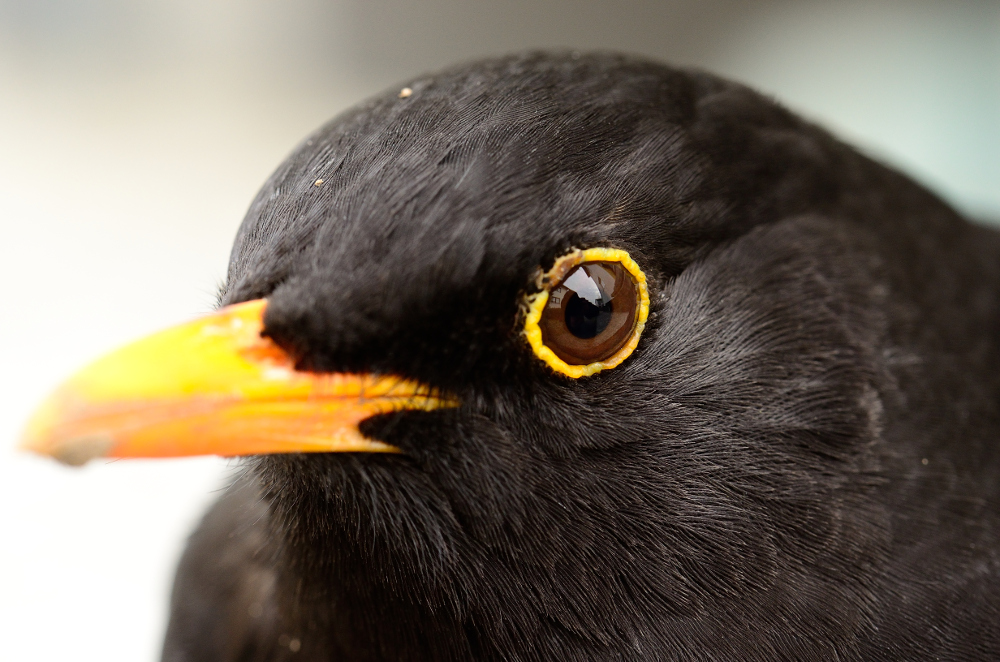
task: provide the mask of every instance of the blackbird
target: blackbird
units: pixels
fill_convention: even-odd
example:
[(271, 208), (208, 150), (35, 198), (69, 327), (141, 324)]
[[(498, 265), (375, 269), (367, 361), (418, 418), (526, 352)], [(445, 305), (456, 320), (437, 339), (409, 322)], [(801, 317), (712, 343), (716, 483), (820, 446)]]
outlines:
[(342, 114), (301, 143), (262, 188), (238, 232), (218, 312), (128, 346), (79, 373), (45, 402), (25, 431), (26, 446), (76, 465), (96, 456), (245, 455), (241, 473), (194, 532), (177, 572), (163, 657), (166, 662), (297, 660), (997, 660), (1000, 650), (1000, 233), (967, 222), (933, 194), (746, 87), (703, 73), (612, 54), (528, 53), (469, 64), (409, 81)]

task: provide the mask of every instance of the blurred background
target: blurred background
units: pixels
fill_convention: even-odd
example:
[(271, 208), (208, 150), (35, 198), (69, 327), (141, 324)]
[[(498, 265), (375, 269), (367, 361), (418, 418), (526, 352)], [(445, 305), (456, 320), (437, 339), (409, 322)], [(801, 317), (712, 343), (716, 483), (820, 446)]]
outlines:
[(0, 0), (0, 346), (0, 657), (9, 660), (156, 660), (162, 635), (172, 572), (186, 536), (234, 469), (223, 459), (103, 462), (75, 470), (13, 452), (18, 431), (35, 403), (69, 371), (127, 340), (210, 309), (225, 271), (230, 242), (253, 194), (299, 139), (336, 113), (382, 88), (461, 59), (534, 47), (624, 50), (679, 64), (698, 66), (752, 84), (875, 156), (910, 173), (966, 213), (986, 223), (1000, 219), (1000, 2), (660, 0), (605, 2), (594, 0), (282, 0)]

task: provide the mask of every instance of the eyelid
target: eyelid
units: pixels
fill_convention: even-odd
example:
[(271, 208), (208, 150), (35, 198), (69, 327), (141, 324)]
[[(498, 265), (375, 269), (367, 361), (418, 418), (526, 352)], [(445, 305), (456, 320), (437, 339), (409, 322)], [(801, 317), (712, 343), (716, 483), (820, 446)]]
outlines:
[[(591, 248), (583, 250), (577, 249), (557, 259), (552, 268), (537, 278), (536, 284), (541, 291), (526, 296), (526, 313), (523, 333), (534, 353), (555, 371), (573, 378), (589, 376), (606, 369), (614, 368), (627, 358), (637, 346), (649, 314), (649, 297), (645, 274), (626, 251), (612, 248)], [(544, 342), (540, 321), (551, 291), (567, 284), (567, 276), (575, 267), (587, 262), (617, 262), (633, 277), (639, 297), (634, 327), (627, 343), (609, 358), (583, 365), (570, 364), (558, 357)]]

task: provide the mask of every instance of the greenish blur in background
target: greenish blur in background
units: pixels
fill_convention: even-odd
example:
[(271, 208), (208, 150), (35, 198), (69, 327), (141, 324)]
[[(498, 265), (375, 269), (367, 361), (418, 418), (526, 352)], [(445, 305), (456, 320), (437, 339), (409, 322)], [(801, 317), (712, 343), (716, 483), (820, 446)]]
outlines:
[(968, 1), (663, 0), (628, 1), (566, 0), (0, 0), (0, 357), (0, 642), (0, 658), (8, 660), (155, 660), (160, 646), (173, 565), (200, 514), (237, 468), (218, 458), (100, 463), (74, 471), (12, 450), (19, 430), (35, 403), (67, 373), (124, 341), (212, 308), (237, 225), (257, 188), (301, 138), (342, 109), (389, 85), (464, 59), (528, 48), (614, 49), (708, 70), (747, 82), (878, 158), (908, 172), (968, 215), (985, 222), (1000, 221), (1000, 2)]

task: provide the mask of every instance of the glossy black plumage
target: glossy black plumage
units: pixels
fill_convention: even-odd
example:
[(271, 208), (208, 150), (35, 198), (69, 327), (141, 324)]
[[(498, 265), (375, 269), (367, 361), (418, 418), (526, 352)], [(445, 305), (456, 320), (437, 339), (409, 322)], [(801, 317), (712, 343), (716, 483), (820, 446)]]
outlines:
[[(378, 371), (415, 378), (459, 395), (461, 409), (389, 414), (363, 423), (365, 433), (403, 448), (404, 455), (278, 455), (254, 458), (194, 536), (178, 573), (164, 660), (637, 660), (992, 660), (1000, 653), (1000, 234), (966, 222), (933, 195), (746, 88), (703, 74), (622, 57), (532, 54), (482, 62), (408, 82), (412, 96), (390, 91), (335, 119), (301, 144), (258, 194), (236, 239), (223, 304), (267, 296), (266, 332), (312, 371)], [(520, 336), (519, 304), (536, 271), (573, 247), (610, 246), (627, 249), (650, 278), (653, 316), (634, 355), (614, 369), (577, 381), (551, 373)]]

